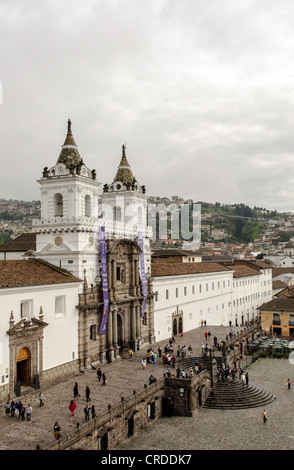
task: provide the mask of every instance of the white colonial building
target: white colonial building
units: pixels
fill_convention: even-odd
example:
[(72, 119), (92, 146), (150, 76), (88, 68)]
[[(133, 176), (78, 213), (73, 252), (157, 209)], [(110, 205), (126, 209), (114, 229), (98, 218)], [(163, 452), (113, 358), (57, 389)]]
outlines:
[(18, 383), (24, 386), (35, 385), (36, 381), (42, 383), (53, 380), (64, 372), (75, 372), (79, 371), (77, 325), (78, 317), (77, 300), (80, 287), (82, 281), (66, 272), (39, 260), (30, 259), (26, 260), (0, 260), (0, 299), (1, 305), (0, 328), (0, 399), (5, 399), (16, 390)]
[[(37, 386), (86, 368), (92, 364), (119, 359), (124, 349), (139, 349), (145, 344), (170, 338), (172, 333), (186, 332), (200, 326), (202, 320), (206, 320), (207, 325), (244, 325), (254, 320), (258, 314), (257, 307), (272, 298), (271, 268), (266, 262), (254, 263), (240, 261), (226, 265), (214, 262), (202, 262), (198, 255), (180, 251), (181, 262), (166, 262), (165, 254), (152, 263), (150, 244), (152, 232), (148, 226), (146, 188), (135, 179), (126, 157), (125, 146), (122, 147), (122, 156), (113, 181), (104, 185), (100, 208), (98, 202), (98, 184), (95, 170), (90, 170), (83, 162), (72, 134), (70, 121), (68, 121), (67, 135), (56, 164), (49, 168), (45, 167), (39, 183), (41, 194), (41, 218), (33, 221), (33, 237), (21, 237), (12, 245), (2, 249), (2, 256), (7, 259), (0, 260), (1, 331), (0, 348), (0, 397), (5, 398), (20, 386)], [(102, 282), (99, 230), (102, 225), (105, 229), (106, 247), (104, 281), (107, 276), (107, 286)], [(169, 252), (169, 261), (174, 257)]]
[(160, 263), (152, 265), (152, 284), (155, 295), (154, 320), (154, 332), (157, 341), (170, 337), (172, 333), (176, 334), (196, 328), (201, 325), (201, 320), (206, 320), (207, 325), (231, 325), (242, 326), (248, 324), (256, 319), (258, 315), (257, 307), (264, 302), (272, 299), (272, 268), (266, 263), (249, 263), (240, 261), (232, 265), (224, 266), (217, 263), (197, 263), (193, 264), (179, 263)]

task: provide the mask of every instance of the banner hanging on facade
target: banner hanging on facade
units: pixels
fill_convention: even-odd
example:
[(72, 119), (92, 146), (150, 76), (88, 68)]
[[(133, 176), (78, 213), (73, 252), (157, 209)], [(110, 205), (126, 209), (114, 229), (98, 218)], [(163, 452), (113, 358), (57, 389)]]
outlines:
[(105, 334), (106, 332), (108, 314), (109, 306), (109, 299), (108, 280), (107, 263), (106, 250), (105, 231), (105, 227), (100, 227), (100, 260), (101, 266), (102, 286), (104, 305), (101, 325), (100, 327), (99, 334)]
[(147, 292), (146, 277), (145, 272), (144, 251), (144, 247), (142, 234), (140, 231), (138, 234), (138, 243), (141, 250), (140, 255), (140, 274), (142, 283), (143, 293), (143, 304), (141, 316), (142, 317), (144, 316), (147, 302)]

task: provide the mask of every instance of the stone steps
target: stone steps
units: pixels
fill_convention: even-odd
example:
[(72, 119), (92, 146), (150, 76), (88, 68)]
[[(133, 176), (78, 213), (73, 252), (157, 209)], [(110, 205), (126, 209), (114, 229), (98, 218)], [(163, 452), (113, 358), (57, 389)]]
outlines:
[(203, 405), (203, 408), (218, 409), (226, 409), (230, 410), (235, 409), (241, 409), (252, 408), (266, 405), (274, 400), (274, 396), (272, 392), (259, 385), (253, 384), (244, 385), (241, 380), (235, 379), (237, 380), (231, 381), (217, 382), (214, 388), (212, 388)]
[[(206, 368), (210, 365), (210, 361), (211, 363), (210, 357), (204, 357), (201, 356), (197, 357), (186, 357), (182, 359), (177, 360), (177, 365), (179, 365), (180, 366), (182, 370), (186, 370), (190, 368), (190, 367), (194, 368), (195, 364), (195, 360), (198, 359), (198, 363)], [(222, 357), (215, 357), (215, 358), (217, 362), (217, 366), (220, 367), (222, 366)]]

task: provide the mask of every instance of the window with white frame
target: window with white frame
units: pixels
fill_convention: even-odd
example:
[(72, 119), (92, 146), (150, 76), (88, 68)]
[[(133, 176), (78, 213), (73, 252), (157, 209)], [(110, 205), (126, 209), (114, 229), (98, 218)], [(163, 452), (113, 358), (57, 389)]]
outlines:
[(23, 318), (30, 318), (32, 317), (33, 309), (33, 300), (31, 299), (27, 300), (25, 300), (21, 301), (20, 308), (20, 317)]
[(59, 317), (64, 316), (66, 315), (66, 311), (65, 306), (66, 308), (65, 301), (65, 296), (56, 296), (55, 299), (55, 317)]

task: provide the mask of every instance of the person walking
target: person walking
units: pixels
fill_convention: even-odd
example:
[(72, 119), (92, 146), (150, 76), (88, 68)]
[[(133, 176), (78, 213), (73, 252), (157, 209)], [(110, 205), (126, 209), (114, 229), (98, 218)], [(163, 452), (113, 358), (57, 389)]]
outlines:
[(99, 383), (101, 381), (102, 373), (101, 369), (99, 368), (98, 368), (97, 372), (97, 376)]
[(95, 407), (93, 404), (91, 408), (91, 413), (92, 419), (94, 419), (96, 415)]
[(17, 400), (15, 403), (15, 415), (18, 420), (20, 415), (19, 410), (19, 403)]
[(246, 385), (248, 385), (249, 381), (249, 375), (247, 370), (245, 376), (246, 381)]
[(8, 400), (5, 405), (5, 413), (7, 418), (9, 417), (11, 410), (10, 404)]
[(291, 387), (291, 381), (289, 377), (287, 381), (288, 389), (292, 388)]
[(11, 417), (14, 417), (15, 413), (15, 403), (12, 399), (11, 404)]
[(40, 391), (39, 397), (40, 407), (44, 406), (44, 394), (41, 392)]
[(102, 386), (106, 385), (107, 383), (106, 377), (106, 373), (104, 372), (103, 371), (102, 378)]
[(74, 400), (71, 400), (69, 407), (69, 408), (71, 412), (71, 416), (74, 416), (75, 411), (76, 407), (76, 402), (75, 404)]
[(27, 414), (26, 412), (27, 421), (30, 421), (31, 419), (32, 410), (32, 406), (29, 404), (28, 403)]
[(132, 359), (133, 357), (133, 350), (130, 348), (128, 352), (129, 356), (129, 359)]
[(23, 422), (25, 419), (25, 413), (26, 409), (24, 405), (22, 405), (21, 408), (20, 415)]
[(86, 405), (84, 409), (85, 419), (86, 422), (90, 420), (89, 419), (90, 409), (88, 405)]
[(141, 362), (143, 370), (147, 369), (146, 368), (146, 360), (144, 359), (142, 359), (142, 362)]
[(73, 396), (74, 400), (78, 397), (80, 397), (80, 395), (78, 391), (78, 384), (76, 381), (73, 389)]
[(91, 401), (90, 394), (90, 389), (87, 385), (86, 388), (86, 399), (88, 404), (88, 401)]
[(262, 418), (265, 425), (267, 421), (267, 411), (264, 409), (262, 412)]
[(58, 439), (60, 438), (60, 434), (61, 428), (58, 422), (55, 422), (54, 427), (54, 435), (55, 439), (59, 440)]

